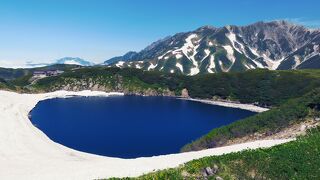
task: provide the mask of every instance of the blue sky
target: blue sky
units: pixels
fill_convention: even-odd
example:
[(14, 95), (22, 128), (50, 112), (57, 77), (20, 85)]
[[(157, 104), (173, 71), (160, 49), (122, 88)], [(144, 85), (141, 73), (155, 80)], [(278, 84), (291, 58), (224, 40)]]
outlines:
[(131, 50), (139, 51), (151, 43), (168, 35), (172, 35), (178, 32), (190, 31), (204, 25), (222, 26), (230, 24), (239, 25), (244, 25), (263, 20), (265, 21), (281, 19), (286, 19), (315, 28), (320, 27), (320, 0), (230, 0), (226, 1), (204, 0), (193, 1), (189, 0), (163, 0), (159, 1), (145, 0), (27, 0), (0, 0), (0, 62), (8, 64), (27, 61), (40, 62), (50, 61), (67, 56), (81, 57), (96, 62), (101, 62), (111, 57), (122, 54)]

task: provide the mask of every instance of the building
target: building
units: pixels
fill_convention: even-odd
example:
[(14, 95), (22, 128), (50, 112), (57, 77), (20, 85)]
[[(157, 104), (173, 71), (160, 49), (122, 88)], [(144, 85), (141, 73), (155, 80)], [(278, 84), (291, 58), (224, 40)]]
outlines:
[(33, 74), (34, 77), (41, 78), (53, 76), (57, 76), (63, 73), (65, 71), (57, 70), (50, 70), (46, 71), (34, 71)]
[(57, 70), (48, 70), (50, 71), (46, 71), (46, 75), (49, 76), (56, 76), (63, 73), (63, 71)]
[(33, 76), (39, 78), (43, 78), (47, 76), (45, 71), (34, 71), (33, 74)]

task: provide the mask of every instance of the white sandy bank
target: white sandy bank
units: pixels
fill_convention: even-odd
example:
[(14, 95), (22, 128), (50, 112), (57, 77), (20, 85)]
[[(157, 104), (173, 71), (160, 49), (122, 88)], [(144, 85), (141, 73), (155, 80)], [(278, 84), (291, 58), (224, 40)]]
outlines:
[(232, 152), (239, 151), (249, 148), (269, 147), (278, 144), (287, 142), (290, 140), (265, 140), (211, 149), (201, 151), (144, 158), (132, 159), (122, 159), (99, 156), (80, 152), (63, 146), (52, 141), (41, 131), (34, 127), (28, 118), (28, 114), (39, 101), (50, 98), (61, 97), (66, 97), (75, 95), (88, 96), (98, 96), (123, 95), (120, 93), (108, 93), (87, 91), (77, 92), (73, 92), (59, 91), (51, 93), (41, 94), (20, 94), (4, 91), (0, 91), (0, 179), (90, 179), (112, 177), (136, 176), (153, 171), (155, 169), (162, 169), (177, 166), (188, 161), (210, 155), (219, 155)]
[(181, 99), (193, 101), (209, 104), (221, 106), (235, 108), (237, 108), (254, 112), (262, 112), (267, 111), (270, 109), (252, 105), (254, 104), (244, 104), (229, 102), (218, 101), (210, 100), (197, 99), (189, 98), (179, 98)]

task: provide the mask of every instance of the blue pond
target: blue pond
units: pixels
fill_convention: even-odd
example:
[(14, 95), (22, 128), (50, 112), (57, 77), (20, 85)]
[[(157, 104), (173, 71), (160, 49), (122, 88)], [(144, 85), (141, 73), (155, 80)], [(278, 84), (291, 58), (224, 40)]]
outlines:
[(75, 97), (64, 99), (60, 98), (45, 100), (38, 103), (31, 113), (31, 119), (32, 123), (46, 134), (51, 139), (56, 142), (76, 150), (101, 155), (113, 157), (128, 158), (146, 157), (165, 154), (178, 153), (181, 147), (204, 135), (214, 128), (229, 124), (235, 121), (256, 114), (253, 112), (231, 108), (222, 107), (168, 97), (117, 96), (113, 97)]

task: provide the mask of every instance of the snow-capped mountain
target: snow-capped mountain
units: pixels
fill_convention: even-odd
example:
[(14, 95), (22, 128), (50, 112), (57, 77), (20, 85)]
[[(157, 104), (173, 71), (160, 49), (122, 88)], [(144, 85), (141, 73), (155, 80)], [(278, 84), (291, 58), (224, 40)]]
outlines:
[(54, 62), (53, 64), (70, 64), (84, 66), (92, 66), (95, 64), (91, 62), (77, 57), (65, 57), (60, 59), (59, 59)]
[(265, 68), (273, 70), (278, 69), (288, 69), (311, 68), (320, 67), (320, 52), (319, 48), (320, 40), (320, 31), (307, 29), (307, 28), (284, 21), (275, 21), (271, 22), (259, 22), (246, 26), (228, 26), (217, 28), (209, 26), (205, 26), (191, 32), (179, 33), (173, 36), (165, 38), (152, 44), (140, 52), (130, 52), (130, 56), (127, 55), (118, 57), (112, 61), (106, 61), (108, 65), (120, 67), (133, 67), (146, 70), (157, 70), (174, 73), (181, 73), (189, 75), (195, 75), (201, 73), (208, 73), (238, 71), (242, 71), (250, 69)]

